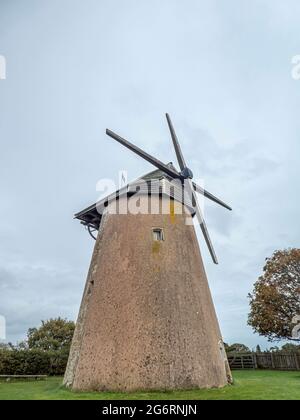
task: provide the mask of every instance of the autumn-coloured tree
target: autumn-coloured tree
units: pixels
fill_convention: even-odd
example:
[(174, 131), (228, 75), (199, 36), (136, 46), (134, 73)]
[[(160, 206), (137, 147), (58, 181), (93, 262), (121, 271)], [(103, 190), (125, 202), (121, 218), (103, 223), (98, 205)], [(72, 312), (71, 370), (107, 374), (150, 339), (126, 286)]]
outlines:
[(263, 275), (259, 278), (255, 284), (253, 293), (249, 294), (251, 311), (249, 315), (248, 324), (258, 333), (263, 336), (267, 337), (269, 341), (275, 341), (285, 339), (296, 341), (300, 341), (299, 337), (293, 337), (293, 330), (295, 327), (293, 321), (297, 315), (300, 315), (300, 249), (286, 249), (288, 250), (275, 251), (272, 257), (266, 259), (266, 263), (263, 270)]

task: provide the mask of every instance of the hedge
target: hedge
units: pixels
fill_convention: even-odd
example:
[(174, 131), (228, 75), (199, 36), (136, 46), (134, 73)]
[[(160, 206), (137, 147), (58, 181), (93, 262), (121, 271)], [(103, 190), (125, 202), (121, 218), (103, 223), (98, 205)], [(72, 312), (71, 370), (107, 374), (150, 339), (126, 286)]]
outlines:
[(66, 368), (68, 357), (68, 352), (64, 351), (46, 351), (34, 349), (0, 349), (0, 375), (7, 375), (63, 375)]

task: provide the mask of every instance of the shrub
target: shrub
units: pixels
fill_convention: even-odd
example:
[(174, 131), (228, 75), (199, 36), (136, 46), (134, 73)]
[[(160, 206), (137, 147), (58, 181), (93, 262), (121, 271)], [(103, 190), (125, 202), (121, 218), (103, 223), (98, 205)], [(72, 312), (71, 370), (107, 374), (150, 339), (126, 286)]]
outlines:
[(5, 375), (63, 375), (65, 370), (68, 358), (68, 351), (43, 351), (39, 349), (0, 349), (0, 374)]

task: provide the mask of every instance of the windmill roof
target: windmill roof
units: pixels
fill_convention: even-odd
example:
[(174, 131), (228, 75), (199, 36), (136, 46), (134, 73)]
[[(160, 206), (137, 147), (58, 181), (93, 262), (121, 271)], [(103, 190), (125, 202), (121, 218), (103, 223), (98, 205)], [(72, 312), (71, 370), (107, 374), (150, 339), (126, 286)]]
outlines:
[[(102, 211), (107, 206), (108, 202), (119, 198), (124, 195), (131, 196), (138, 192), (144, 194), (155, 193), (169, 196), (173, 199), (182, 202), (182, 189), (178, 187), (178, 191), (168, 189), (164, 187), (163, 181), (168, 182), (172, 181), (172, 178), (159, 169), (157, 169), (146, 174), (129, 183), (123, 187), (81, 211), (75, 214), (74, 218), (81, 220), (82, 223), (86, 225), (91, 225), (98, 229), (100, 225), (102, 215)], [(171, 161), (168, 166), (176, 170)], [(145, 180), (147, 184), (147, 186), (145, 190)], [(136, 190), (139, 185), (139, 191)]]
[[(138, 179), (148, 180), (155, 179), (160, 179), (165, 178), (171, 180), (171, 177), (170, 177), (165, 173), (162, 171), (158, 169), (157, 169), (146, 174), (139, 178)], [(174, 167), (172, 162), (171, 162), (166, 165), (168, 166), (172, 169), (176, 170), (176, 168)]]

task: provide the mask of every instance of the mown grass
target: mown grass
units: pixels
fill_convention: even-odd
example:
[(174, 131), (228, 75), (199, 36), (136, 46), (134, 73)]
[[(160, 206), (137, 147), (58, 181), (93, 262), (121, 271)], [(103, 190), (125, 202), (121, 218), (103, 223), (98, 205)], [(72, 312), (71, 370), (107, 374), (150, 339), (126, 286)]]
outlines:
[(129, 393), (91, 392), (85, 393), (73, 392), (67, 389), (62, 386), (62, 378), (58, 377), (52, 377), (45, 380), (37, 381), (31, 381), (17, 380), (9, 382), (0, 382), (0, 400), (126, 400), (130, 399), (139, 400), (154, 400), (158, 399), (163, 400), (173, 399), (204, 400), (300, 400), (300, 372), (256, 371), (234, 371), (234, 385), (226, 387), (222, 389), (200, 390), (165, 392), (141, 392)]

